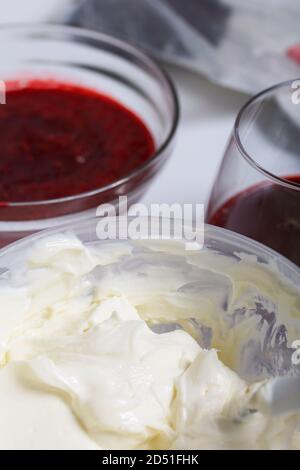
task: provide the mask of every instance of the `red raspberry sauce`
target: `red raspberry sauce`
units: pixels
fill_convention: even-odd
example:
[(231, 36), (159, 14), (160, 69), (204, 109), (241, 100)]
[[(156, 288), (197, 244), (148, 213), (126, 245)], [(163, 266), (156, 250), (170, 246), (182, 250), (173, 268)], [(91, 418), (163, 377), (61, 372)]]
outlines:
[[(211, 224), (226, 228), (254, 239), (274, 249), (300, 266), (300, 252), (299, 248), (300, 232), (300, 190), (292, 189), (271, 183), (265, 183), (249, 188), (245, 191), (238, 194), (228, 200), (215, 212), (209, 215), (208, 222)], [(300, 175), (284, 177), (286, 179), (300, 185)]]
[(127, 175), (153, 156), (155, 149), (154, 141), (149, 131), (139, 117), (111, 98), (89, 89), (49, 80), (28, 81), (25, 86), (16, 82), (9, 82), (5, 105), (0, 105), (0, 205), (10, 202), (22, 202), (46, 200), (70, 196), (97, 189)]

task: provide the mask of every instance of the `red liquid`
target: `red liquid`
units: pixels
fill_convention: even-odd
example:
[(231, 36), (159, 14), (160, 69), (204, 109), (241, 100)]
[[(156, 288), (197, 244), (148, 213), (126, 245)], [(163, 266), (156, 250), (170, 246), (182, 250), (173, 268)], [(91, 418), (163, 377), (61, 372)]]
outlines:
[(21, 202), (46, 200), (75, 195), (85, 192), (98, 189), (127, 175), (149, 159), (155, 152), (154, 141), (149, 131), (138, 117), (113, 99), (91, 90), (71, 85), (49, 81), (33, 81), (24, 88), (11, 82), (6, 97), (6, 105), (0, 105), (0, 206), (4, 207), (6, 202)]
[[(300, 266), (300, 191), (287, 188), (275, 184), (267, 183), (250, 188), (227, 201), (219, 210), (209, 217), (209, 223), (234, 231), (254, 239), (272, 248), (285, 256)], [(288, 178), (289, 180), (300, 184), (300, 175), (292, 178)]]

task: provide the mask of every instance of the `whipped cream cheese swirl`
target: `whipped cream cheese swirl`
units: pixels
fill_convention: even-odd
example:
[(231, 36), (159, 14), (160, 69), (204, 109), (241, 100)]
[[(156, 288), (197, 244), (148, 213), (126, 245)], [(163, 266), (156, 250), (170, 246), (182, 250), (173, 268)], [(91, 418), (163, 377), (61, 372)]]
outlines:
[(232, 411), (237, 402), (243, 403), (251, 387), (273, 375), (300, 373), (291, 363), (292, 341), (300, 337), (300, 307), (299, 294), (292, 286), (282, 283), (282, 279), (273, 267), (261, 264), (253, 257), (239, 255), (228, 257), (208, 251), (188, 252), (178, 243), (107, 243), (85, 245), (71, 233), (39, 239), (24, 255), (22, 260), (15, 260), (9, 274), (0, 279), (0, 449), (282, 449), (299, 447), (299, 417), (297, 413), (276, 417), (257, 412), (239, 419)]

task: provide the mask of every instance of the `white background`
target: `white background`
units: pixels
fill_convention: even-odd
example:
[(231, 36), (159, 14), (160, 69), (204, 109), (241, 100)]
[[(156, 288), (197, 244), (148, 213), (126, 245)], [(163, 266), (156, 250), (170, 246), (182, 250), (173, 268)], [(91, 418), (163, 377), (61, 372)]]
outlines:
[[(176, 85), (179, 95), (181, 107), (181, 121), (179, 126), (176, 147), (172, 156), (143, 199), (146, 204), (155, 203), (206, 203), (236, 115), (239, 109), (247, 97), (238, 93), (220, 88), (210, 83), (201, 76), (173, 67), (167, 67)], [(61, 19), (66, 12), (65, 8), (72, 3), (81, 0), (0, 0), (0, 22), (37, 21), (48, 21)]]

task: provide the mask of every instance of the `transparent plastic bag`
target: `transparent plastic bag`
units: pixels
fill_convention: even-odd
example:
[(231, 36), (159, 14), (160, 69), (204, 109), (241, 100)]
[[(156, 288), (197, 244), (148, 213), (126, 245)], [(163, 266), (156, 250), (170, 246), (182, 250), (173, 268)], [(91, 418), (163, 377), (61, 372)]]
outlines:
[(85, 0), (73, 19), (76, 24), (108, 33), (124, 39), (146, 50), (159, 58), (172, 63), (180, 64), (203, 74), (213, 82), (239, 90), (252, 93), (280, 81), (300, 76), (300, 47), (293, 47), (300, 43), (300, 2), (291, 0), (192, 0)]

